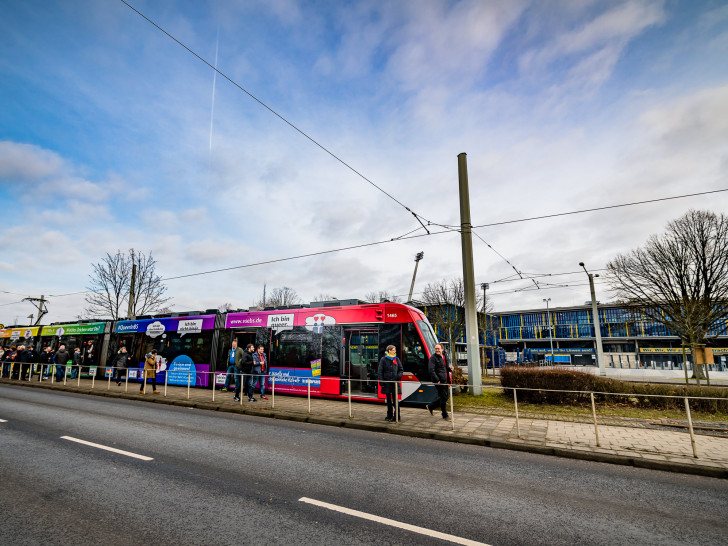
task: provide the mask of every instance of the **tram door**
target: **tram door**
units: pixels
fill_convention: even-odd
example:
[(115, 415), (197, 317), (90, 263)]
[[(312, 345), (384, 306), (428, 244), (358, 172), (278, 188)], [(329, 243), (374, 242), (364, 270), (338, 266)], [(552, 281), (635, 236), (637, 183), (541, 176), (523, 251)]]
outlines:
[[(379, 335), (377, 329), (344, 329), (344, 346), (342, 350), (343, 354), (341, 359), (342, 365), (341, 375), (342, 379), (351, 379), (351, 388), (352, 394), (363, 395), (377, 395), (377, 378)], [(346, 386), (342, 385), (342, 392), (346, 392)]]
[[(226, 356), (229, 356), (232, 339), (236, 339), (239, 347), (245, 351), (248, 344), (256, 344), (256, 330), (239, 330), (233, 332), (231, 339), (226, 347)], [(224, 358), (224, 366), (220, 369), (227, 369), (228, 364), (228, 360)], [(268, 352), (268, 346), (264, 349)]]

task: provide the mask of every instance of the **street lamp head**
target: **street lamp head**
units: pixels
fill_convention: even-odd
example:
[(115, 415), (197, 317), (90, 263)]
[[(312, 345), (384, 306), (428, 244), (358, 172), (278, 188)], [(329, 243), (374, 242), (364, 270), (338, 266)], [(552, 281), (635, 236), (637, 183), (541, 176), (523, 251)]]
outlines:
[(585, 266), (584, 262), (579, 262), (579, 266), (583, 267)]
[(424, 252), (420, 252), (416, 254), (415, 261), (420, 261), (424, 256)]

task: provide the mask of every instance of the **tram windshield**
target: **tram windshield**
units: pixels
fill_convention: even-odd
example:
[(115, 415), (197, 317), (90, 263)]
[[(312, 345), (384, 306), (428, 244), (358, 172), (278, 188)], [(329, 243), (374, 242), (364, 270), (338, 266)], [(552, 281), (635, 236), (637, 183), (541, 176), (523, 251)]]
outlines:
[(422, 334), (424, 340), (427, 345), (429, 354), (431, 355), (434, 354), (434, 348), (437, 343), (436, 338), (431, 325), (427, 322), (423, 320), (417, 320), (417, 323)]

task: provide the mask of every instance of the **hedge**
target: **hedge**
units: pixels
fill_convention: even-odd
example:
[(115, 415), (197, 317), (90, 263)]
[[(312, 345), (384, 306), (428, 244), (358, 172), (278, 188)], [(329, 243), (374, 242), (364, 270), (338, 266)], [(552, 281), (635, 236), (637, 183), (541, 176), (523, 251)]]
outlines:
[[(525, 389), (544, 389), (542, 390), (518, 390), (518, 401), (539, 404), (565, 404), (581, 406), (590, 404), (590, 392), (595, 392), (595, 401), (610, 404), (628, 404), (634, 406), (664, 409), (684, 409), (683, 397), (697, 397), (718, 398), (722, 400), (706, 400), (690, 399), (691, 409), (712, 413), (728, 411), (728, 389), (717, 387), (635, 383), (602, 377), (589, 373), (562, 368), (545, 368), (506, 366), (501, 369), (501, 383), (508, 396), (512, 397), (512, 388)], [(678, 397), (674, 398), (652, 397), (643, 395), (656, 395)], [(597, 393), (616, 393), (620, 396), (599, 394)], [(548, 392), (550, 391), (582, 391), (580, 392)]]

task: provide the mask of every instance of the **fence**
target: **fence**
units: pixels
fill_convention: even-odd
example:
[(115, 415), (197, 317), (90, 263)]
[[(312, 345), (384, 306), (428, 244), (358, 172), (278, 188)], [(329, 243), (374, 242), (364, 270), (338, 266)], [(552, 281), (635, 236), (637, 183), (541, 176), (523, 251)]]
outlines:
[[(62, 381), (65, 386), (69, 380), (69, 369), (78, 368), (76, 376), (77, 386), (81, 386), (81, 366), (13, 362), (3, 364), (1, 377), (9, 377), (11, 381), (17, 367), (19, 381), (33, 381), (33, 372), (38, 372), (38, 380), (43, 381), (46, 371), (52, 384), (56, 383), (57, 376), (62, 375)], [(490, 386), (480, 385), (484, 389), (512, 390), (515, 415), (516, 435), (521, 440), (521, 427), (519, 411), (518, 391), (529, 391), (582, 394), (589, 395), (596, 447), (601, 446), (595, 401), (595, 395), (624, 397), (630, 393), (616, 393), (593, 391), (585, 391), (525, 388)], [(252, 374), (236, 373), (231, 374), (236, 381), (236, 393), (246, 392), (242, 389), (252, 389), (259, 379), (268, 380), (271, 394), (271, 408), (276, 409), (276, 377), (265, 374)], [(146, 394), (148, 381), (143, 369), (137, 368), (117, 368), (104, 365), (106, 384), (106, 389), (110, 391), (112, 379), (121, 385), (123, 369), (124, 392), (128, 392), (129, 378), (128, 370), (139, 370), (143, 376), (140, 380), (140, 392)], [(683, 399), (693, 457), (698, 458), (697, 449), (690, 405), (690, 400), (726, 400), (722, 398), (642, 394), (635, 394), (633, 396)], [(401, 381), (378, 381), (378, 383), (393, 383), (395, 394), (394, 421), (399, 422), (400, 407)], [(186, 398), (190, 399), (193, 375), (211, 374), (213, 387), (216, 372), (189, 371), (187, 375)], [(349, 418), (353, 418), (352, 394), (351, 385), (356, 379), (339, 379), (346, 383), (346, 395)], [(453, 384), (448, 384), (450, 414), (449, 419), (452, 430), (455, 431), (455, 415), (453, 397)], [(307, 411), (311, 414), (312, 385), (314, 378), (306, 378), (306, 393), (308, 405)], [(169, 370), (165, 370), (164, 392), (163, 396), (167, 397)], [(96, 373), (91, 375), (91, 389), (96, 388)], [(215, 401), (217, 389), (213, 388), (211, 392), (211, 401)], [(455, 385), (472, 389), (474, 385)], [(433, 385), (435, 384), (422, 382), (418, 385)], [(239, 396), (239, 402), (242, 407), (243, 399)], [(27, 371), (27, 380), (23, 371)], [(60, 368), (62, 372), (58, 374)]]

